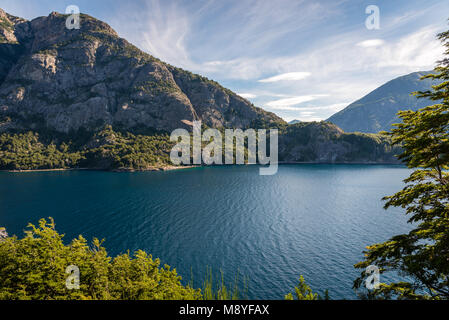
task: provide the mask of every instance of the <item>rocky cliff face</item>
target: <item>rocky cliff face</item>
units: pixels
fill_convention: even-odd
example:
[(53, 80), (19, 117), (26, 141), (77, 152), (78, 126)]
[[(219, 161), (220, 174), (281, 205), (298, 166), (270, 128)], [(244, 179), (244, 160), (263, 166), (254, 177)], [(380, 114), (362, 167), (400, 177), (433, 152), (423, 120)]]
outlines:
[(69, 30), (65, 25), (67, 16), (55, 13), (29, 21), (9, 15), (0, 9), (0, 121), (0, 132), (13, 128), (20, 129), (43, 127), (66, 133), (81, 129), (94, 130), (107, 124), (129, 130), (143, 127), (167, 131), (186, 126), (182, 120), (201, 120), (210, 127), (229, 127), (244, 128), (256, 124), (284, 123), (279, 117), (255, 107), (249, 102), (208, 79), (169, 65), (141, 51), (123, 39), (107, 24), (86, 15), (81, 15), (81, 28)]

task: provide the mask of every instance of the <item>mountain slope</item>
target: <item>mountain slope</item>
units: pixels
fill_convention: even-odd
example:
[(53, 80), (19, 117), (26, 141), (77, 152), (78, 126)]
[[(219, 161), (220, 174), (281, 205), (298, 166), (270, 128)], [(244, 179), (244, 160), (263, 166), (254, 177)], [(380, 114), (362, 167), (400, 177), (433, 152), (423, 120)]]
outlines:
[(424, 107), (432, 103), (424, 99), (418, 99), (410, 94), (415, 91), (421, 91), (430, 89), (433, 81), (429, 79), (421, 80), (419, 78), (431, 72), (416, 72), (392, 80), (388, 82), (329, 118), (327, 121), (332, 122), (347, 132), (360, 132), (373, 133), (390, 130), (393, 123), (399, 122), (396, 113), (400, 110), (405, 110), (409, 109), (414, 110)]
[(107, 24), (86, 15), (81, 15), (81, 28), (70, 30), (65, 27), (66, 16), (55, 12), (46, 17), (41, 17), (28, 21), (10, 15), (0, 10), (0, 50), (2, 58), (0, 62), (0, 116), (7, 117), (11, 120), (2, 125), (0, 129), (11, 128), (43, 127), (66, 133), (82, 129), (93, 130), (108, 124), (130, 130), (143, 127), (166, 131), (186, 126), (181, 120), (201, 120), (210, 127), (232, 127), (243, 128), (255, 124), (285, 123), (278, 116), (255, 107), (246, 100), (208, 79), (169, 65), (141, 51), (123, 39)]
[(279, 159), (284, 162), (331, 163), (399, 163), (395, 155), (400, 153), (400, 148), (391, 146), (389, 137), (378, 134), (354, 133), (346, 133), (334, 124), (322, 121), (322, 122), (297, 123), (289, 126), (280, 134), (279, 141)]
[(168, 133), (177, 128), (190, 128), (189, 121), (200, 120), (209, 128), (279, 128), (279, 160), (289, 162), (345, 163), (352, 162), (395, 162), (393, 149), (389, 147), (385, 137), (375, 135), (347, 134), (334, 125), (323, 122), (301, 123), (290, 125), (274, 114), (259, 108), (213, 81), (165, 63), (141, 51), (123, 39), (107, 24), (86, 15), (81, 15), (81, 30), (68, 30), (65, 26), (66, 15), (55, 13), (29, 21), (9, 15), (0, 9), (0, 169), (13, 170), (69, 168), (90, 168), (110, 170), (151, 170), (171, 167), (170, 152), (174, 142), (170, 141)]

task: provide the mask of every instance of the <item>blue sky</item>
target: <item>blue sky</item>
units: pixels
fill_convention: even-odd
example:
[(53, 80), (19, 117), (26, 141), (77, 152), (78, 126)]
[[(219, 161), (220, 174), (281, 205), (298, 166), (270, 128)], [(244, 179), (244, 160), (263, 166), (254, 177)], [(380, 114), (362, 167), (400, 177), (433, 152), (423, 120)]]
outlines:
[[(171, 64), (203, 75), (215, 80), (243, 96), (258, 106), (275, 113), (287, 120), (298, 119), (305, 121), (325, 119), (387, 81), (401, 75), (416, 71), (430, 70), (442, 55), (442, 45), (434, 38), (437, 33), (448, 29), (449, 0), (393, 0), (323, 0), (319, 1), (297, 0), (139, 0), (126, 2), (117, 0), (99, 1), (63, 1), (0, 0), (0, 7), (12, 14), (29, 19), (48, 14), (52, 11), (64, 12), (67, 5), (77, 5), (81, 11), (109, 23), (119, 34), (143, 50)], [(380, 10), (380, 30), (368, 30), (364, 24), (368, 15), (364, 12), (368, 5), (377, 5)]]

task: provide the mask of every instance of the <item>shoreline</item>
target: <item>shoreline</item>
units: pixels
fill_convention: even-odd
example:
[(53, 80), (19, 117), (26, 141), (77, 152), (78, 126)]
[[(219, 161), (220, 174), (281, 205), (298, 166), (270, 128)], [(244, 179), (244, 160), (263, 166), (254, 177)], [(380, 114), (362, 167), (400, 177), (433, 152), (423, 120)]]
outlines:
[(168, 166), (158, 167), (150, 167), (146, 169), (137, 169), (123, 168), (119, 168), (111, 170), (91, 169), (87, 169), (90, 170), (96, 170), (114, 172), (152, 172), (165, 171), (169, 171), (187, 169), (199, 167), (202, 167), (197, 165), (181, 166), (174, 166), (166, 165)]
[(56, 168), (54, 169), (30, 169), (16, 170), (18, 169), (12, 170), (0, 170), (0, 172), (17, 173), (39, 172), (47, 172), (66, 171), (70, 171), (87, 170), (91, 170), (88, 168)]
[(326, 165), (400, 165), (404, 165), (403, 163), (399, 162), (305, 162), (285, 161), (282, 161), (278, 162), (278, 165), (299, 164), (307, 164)]
[(54, 172), (77, 171), (94, 171), (117, 172), (148, 172), (167, 171), (187, 169), (192, 168), (199, 167), (201, 166), (166, 166), (162, 167), (150, 167), (146, 169), (142, 169), (120, 168), (110, 170), (99, 168), (65, 168), (43, 169), (35, 169), (13, 170), (0, 170), (0, 172), (15, 173), (22, 173), (45, 172)]
[[(118, 169), (109, 170), (100, 168), (66, 168), (44, 169), (35, 169), (13, 170), (0, 170), (0, 172), (15, 173), (22, 173), (45, 172), (54, 172), (77, 171), (94, 171), (117, 172), (161, 172), (205, 167), (228, 166), (234, 166), (235, 164), (231, 165), (212, 165), (204, 166), (200, 165), (178, 166), (169, 166), (169, 165), (161, 167), (150, 167), (146, 169), (116, 168)], [(328, 162), (301, 162), (288, 161), (284, 162), (278, 162), (277, 165), (293, 165), (297, 164), (318, 165), (387, 165), (406, 166), (402, 163), (392, 162), (340, 162), (336, 163)]]

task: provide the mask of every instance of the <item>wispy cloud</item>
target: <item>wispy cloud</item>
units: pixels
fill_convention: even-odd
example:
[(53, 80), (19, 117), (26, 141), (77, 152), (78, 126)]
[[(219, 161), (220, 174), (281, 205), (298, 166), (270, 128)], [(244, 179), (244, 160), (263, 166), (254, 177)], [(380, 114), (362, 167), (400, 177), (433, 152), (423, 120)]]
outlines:
[(129, 15), (118, 14), (112, 20), (113, 25), (119, 26), (121, 32), (120, 34), (139, 47), (143, 50), (166, 62), (186, 68), (194, 68), (195, 64), (193, 63), (188, 49), (187, 38), (192, 32), (192, 24), (191, 15), (188, 9), (176, 2), (163, 2), (156, 0), (144, 0), (144, 1), (125, 3), (119, 11), (130, 12)]
[[(295, 0), (282, 0), (281, 4), (274, 5), (270, 2), (247, 0), (223, 2), (212, 0), (197, 2), (142, 0), (145, 7), (135, 8), (133, 20), (120, 14), (113, 25), (120, 26), (121, 34), (146, 51), (172, 64), (207, 76), (238, 92), (243, 97), (285, 118), (294, 117), (302, 120), (328, 117), (392, 78), (414, 71), (431, 69), (441, 57), (442, 47), (435, 37), (445, 23), (445, 19), (435, 21), (435, 12), (442, 11), (443, 4), (436, 4), (425, 13), (418, 7), (408, 6), (409, 10), (401, 15), (387, 16), (386, 11), (382, 11), (382, 30), (369, 32), (357, 18), (355, 24), (332, 20), (336, 13), (342, 13), (349, 2), (334, 2)], [(432, 15), (427, 24), (415, 24), (415, 20), (424, 21), (427, 15)], [(314, 112), (314, 115), (301, 113), (301, 107), (303, 112)], [(269, 92), (264, 92), (270, 84)]]
[(309, 72), (288, 72), (290, 73), (285, 73), (274, 76), (267, 78), (259, 80), (257, 81), (263, 83), (267, 83), (283, 81), (289, 81), (302, 80), (310, 76), (312, 74)]
[(257, 95), (249, 93), (236, 93), (240, 96), (246, 99), (250, 99), (258, 97), (257, 96)]
[(334, 113), (335, 112), (337, 112), (341, 110), (350, 104), (350, 102), (342, 102), (344, 103), (339, 103), (335, 104), (320, 106), (304, 107), (298, 108), (303, 111), (310, 110), (315, 112), (318, 111), (323, 110), (327, 110)]
[(366, 47), (364, 48), (371, 47), (375, 47), (383, 45), (385, 42), (384, 40), (380, 39), (372, 39), (368, 40), (365, 40), (358, 43), (357, 42), (357, 46), (362, 47)]
[(327, 95), (305, 95), (303, 96), (298, 96), (290, 98), (276, 100), (268, 102), (265, 105), (272, 108), (273, 109), (280, 109), (287, 108), (291, 106), (314, 100), (320, 97), (323, 97)]
[(441, 59), (443, 55), (444, 49), (439, 41), (435, 40), (435, 36), (439, 29), (437, 26), (429, 26), (421, 29), (400, 39), (395, 43), (384, 48), (379, 48), (379, 51), (373, 52), (371, 56), (377, 56), (377, 67), (381, 68), (396, 67), (407, 69), (416, 69), (435, 65), (436, 61)]

